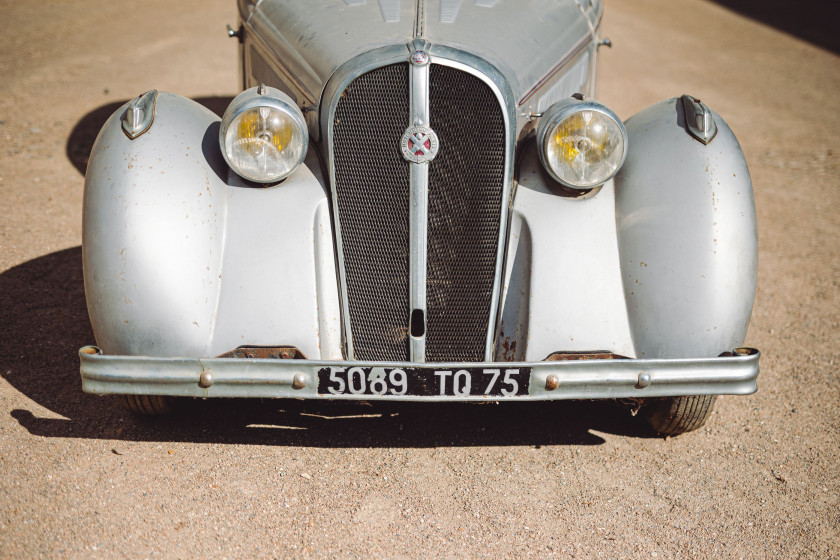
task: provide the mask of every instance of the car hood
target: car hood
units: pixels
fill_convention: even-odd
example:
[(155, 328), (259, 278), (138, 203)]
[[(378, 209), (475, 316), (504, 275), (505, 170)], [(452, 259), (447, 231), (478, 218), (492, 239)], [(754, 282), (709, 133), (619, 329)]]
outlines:
[(291, 0), (238, 0), (242, 18), (293, 74), (319, 99), (327, 81), (337, 68), (359, 54), (383, 46), (407, 44), (420, 32), (429, 42), (463, 50), (490, 61), (506, 78), (517, 101), (562, 60), (577, 50), (583, 42), (591, 41), (597, 30), (602, 12), (602, 0), (309, 0), (302, 2)]

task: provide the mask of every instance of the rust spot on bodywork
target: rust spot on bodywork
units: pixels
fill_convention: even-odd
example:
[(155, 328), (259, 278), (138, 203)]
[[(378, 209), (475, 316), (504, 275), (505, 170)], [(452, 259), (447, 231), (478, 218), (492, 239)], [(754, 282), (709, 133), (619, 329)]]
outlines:
[(220, 358), (237, 358), (260, 359), (308, 359), (300, 350), (293, 346), (264, 347), (260, 346), (241, 346), (231, 351), (218, 356)]
[(605, 351), (597, 351), (595, 352), (582, 353), (574, 352), (555, 352), (548, 356), (544, 361), (557, 361), (580, 360), (600, 360), (623, 359), (628, 359), (627, 357)]
[(724, 352), (719, 355), (719, 357), (751, 356), (757, 353), (757, 350), (750, 348), (740, 347), (730, 351)]
[(511, 340), (510, 337), (504, 337), (501, 344), (503, 351), (502, 357), (502, 361), (514, 361), (515, 359), (516, 348), (517, 344), (516, 340)]

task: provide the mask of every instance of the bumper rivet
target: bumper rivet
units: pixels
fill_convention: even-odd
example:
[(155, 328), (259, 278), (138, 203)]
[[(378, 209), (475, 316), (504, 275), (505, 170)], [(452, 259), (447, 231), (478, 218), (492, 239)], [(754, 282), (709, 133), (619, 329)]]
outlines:
[(294, 376), (293, 383), (292, 385), (294, 389), (302, 389), (306, 387), (306, 377), (302, 374), (299, 373)]
[(213, 385), (213, 377), (211, 371), (203, 371), (200, 375), (198, 385), (203, 388), (208, 388)]
[(651, 378), (650, 374), (646, 372), (643, 372), (639, 374), (637, 383), (636, 388), (642, 389), (648, 387), (651, 383)]
[(557, 375), (549, 375), (546, 379), (545, 389), (548, 391), (552, 391), (558, 388), (559, 384), (559, 379)]

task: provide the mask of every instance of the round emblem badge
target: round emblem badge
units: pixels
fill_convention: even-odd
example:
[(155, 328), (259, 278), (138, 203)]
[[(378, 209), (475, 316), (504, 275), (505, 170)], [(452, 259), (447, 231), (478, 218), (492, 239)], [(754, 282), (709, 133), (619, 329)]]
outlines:
[(422, 163), (430, 161), (436, 156), (439, 148), (439, 141), (437, 135), (431, 128), (424, 126), (414, 126), (407, 129), (401, 139), (401, 150), (404, 158), (409, 161), (415, 163)]
[(417, 50), (411, 54), (411, 62), (415, 65), (421, 66), (428, 62), (428, 56), (425, 52), (421, 50)]

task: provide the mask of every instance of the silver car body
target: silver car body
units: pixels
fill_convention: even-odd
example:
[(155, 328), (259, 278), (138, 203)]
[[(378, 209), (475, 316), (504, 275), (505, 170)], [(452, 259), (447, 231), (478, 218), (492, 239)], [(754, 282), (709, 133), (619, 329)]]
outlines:
[[(532, 135), (541, 115), (549, 106), (577, 92), (593, 95), (602, 5), (600, 0), (383, 0), (239, 1), (243, 87), (265, 83), (290, 95), (305, 113), (311, 141), (305, 164), (279, 185), (261, 188), (245, 183), (226, 165), (218, 145), (219, 117), (187, 98), (164, 92), (156, 95), (152, 125), (133, 140), (121, 127), (128, 107), (118, 110), (105, 125), (92, 150), (85, 185), (83, 246), (87, 303), (98, 346), (81, 349), (83, 387), (87, 392), (195, 396), (432, 399), (384, 391), (331, 394), (318, 385), (326, 374), (359, 369), (369, 380), (396, 369), (454, 380), (458, 371), (520, 371), (529, 377), (528, 392), (478, 395), (462, 390), (434, 396), (443, 400), (610, 398), (755, 392), (759, 352), (742, 348), (752, 307), (757, 269), (756, 223), (750, 178), (739, 144), (722, 118), (706, 108), (718, 131), (708, 143), (693, 136), (685, 103), (676, 97), (647, 108), (625, 122), (630, 150), (617, 177), (581, 196), (559, 190), (541, 167)], [(497, 102), (503, 133), (497, 147), (501, 177), (486, 299), (480, 351), (443, 359), (408, 332), (409, 313), (395, 335), (408, 349), (402, 359), (359, 348), (353, 341), (372, 325), (354, 318), (359, 274), (384, 282), (374, 263), (350, 262), (341, 220), (335, 148), (336, 110), (348, 88), (370, 71), (406, 64), (411, 116), (429, 116), (429, 72), (407, 64), (416, 49), (428, 53), (431, 68), (446, 68), (479, 81)], [(428, 202), (429, 169), (411, 163), (409, 277), (395, 282), (408, 288), (409, 308), (426, 310), (427, 290), (444, 290), (427, 278)], [(229, 357), (238, 347), (289, 347), (307, 359)], [(448, 301), (454, 324), (458, 325), (458, 302)]]

